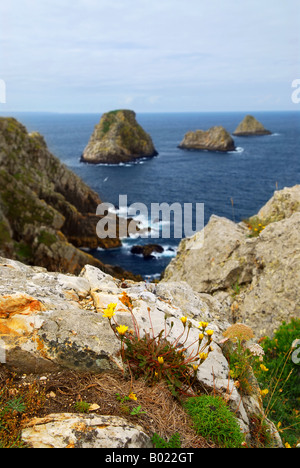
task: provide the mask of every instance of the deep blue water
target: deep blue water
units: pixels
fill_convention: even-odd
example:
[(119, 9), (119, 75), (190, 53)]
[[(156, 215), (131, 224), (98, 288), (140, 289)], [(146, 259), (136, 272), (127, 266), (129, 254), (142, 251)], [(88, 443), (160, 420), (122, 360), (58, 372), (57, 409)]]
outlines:
[[(258, 212), (273, 194), (274, 190), (300, 183), (300, 112), (255, 112), (255, 117), (262, 122), (265, 127), (273, 132), (271, 136), (249, 137), (233, 137), (238, 151), (228, 153), (187, 151), (176, 148), (188, 130), (207, 129), (215, 125), (223, 125), (231, 134), (247, 112), (211, 113), (137, 114), (137, 120), (152, 137), (159, 156), (154, 158), (120, 166), (89, 165), (78, 162), (96, 124), (102, 115), (90, 114), (58, 114), (18, 113), (12, 114), (31, 131), (35, 130), (44, 135), (50, 150), (97, 192), (103, 201), (108, 201), (118, 207), (120, 194), (127, 195), (129, 204), (140, 202), (146, 204), (150, 211), (150, 204), (166, 202), (170, 204), (175, 202), (184, 203), (205, 203), (205, 225), (212, 214), (224, 216), (237, 222)], [(110, 251), (96, 251), (92, 253), (106, 263), (117, 264), (135, 273), (154, 276), (161, 273), (176, 252), (167, 249), (164, 254), (150, 260), (146, 260), (130, 253), (130, 246), (139, 243), (160, 243), (167, 248), (176, 249), (180, 239), (151, 239), (145, 240), (126, 239), (123, 248)]]

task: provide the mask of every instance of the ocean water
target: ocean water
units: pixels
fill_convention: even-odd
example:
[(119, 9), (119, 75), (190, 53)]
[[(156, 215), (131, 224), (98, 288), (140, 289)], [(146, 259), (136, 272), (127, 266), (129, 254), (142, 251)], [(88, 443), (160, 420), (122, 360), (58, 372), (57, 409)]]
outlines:
[[(231, 113), (185, 113), (137, 114), (137, 120), (150, 135), (159, 154), (157, 157), (124, 165), (88, 165), (80, 162), (80, 157), (101, 114), (77, 114), (13, 113), (15, 117), (27, 127), (28, 131), (39, 131), (45, 138), (51, 152), (76, 173), (93, 189), (99, 194), (102, 200), (114, 204), (118, 213), (119, 203), (119, 195), (127, 195), (128, 205), (138, 202), (145, 204), (151, 214), (151, 203), (191, 203), (194, 209), (197, 204), (204, 204), (204, 225), (212, 214), (224, 216), (237, 222), (254, 214), (269, 200), (275, 190), (300, 183), (300, 112), (254, 112), (255, 117), (268, 129), (272, 131), (272, 135), (252, 137), (234, 137), (237, 151), (226, 153), (181, 150), (177, 147), (188, 130), (207, 129), (215, 125), (223, 125), (231, 134), (247, 112), (233, 112)], [(123, 239), (123, 248), (107, 251), (98, 250), (90, 252), (106, 263), (118, 265), (137, 274), (141, 274), (146, 278), (154, 278), (160, 275), (176, 252), (180, 239), (174, 237), (171, 228), (171, 238)], [(163, 254), (156, 254), (154, 258), (146, 260), (141, 256), (134, 255), (129, 251), (134, 244), (157, 243), (165, 247)], [(144, 226), (149, 226), (149, 219), (142, 215), (140, 219)], [(157, 223), (151, 227), (154, 234), (160, 228)], [(193, 227), (195, 227), (195, 209), (193, 215)]]

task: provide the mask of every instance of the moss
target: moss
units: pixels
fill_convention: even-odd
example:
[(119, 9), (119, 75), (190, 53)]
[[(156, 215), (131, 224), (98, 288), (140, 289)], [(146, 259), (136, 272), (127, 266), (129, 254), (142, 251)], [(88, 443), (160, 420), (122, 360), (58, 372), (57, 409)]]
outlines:
[(225, 402), (221, 397), (209, 395), (200, 395), (202, 396), (189, 398), (184, 404), (185, 409), (191, 417), (195, 428), (198, 433), (206, 438), (210, 439), (221, 447), (228, 448), (241, 448), (242, 443), (244, 440), (244, 436), (241, 431), (236, 418), (233, 413), (232, 414)]
[(44, 230), (42, 230), (38, 238), (38, 242), (47, 246), (47, 247), (51, 247), (51, 245), (57, 242), (57, 239), (55, 235), (51, 233)]
[[(11, 241), (11, 237), (10, 233), (9, 228), (6, 222), (0, 219), (0, 247), (5, 244), (10, 242)], [(1, 217), (1, 213), (0, 215)]]
[(31, 246), (23, 242), (19, 242), (21, 243), (15, 243), (15, 250), (18, 260), (23, 261), (29, 261), (32, 259), (33, 255), (33, 251)]

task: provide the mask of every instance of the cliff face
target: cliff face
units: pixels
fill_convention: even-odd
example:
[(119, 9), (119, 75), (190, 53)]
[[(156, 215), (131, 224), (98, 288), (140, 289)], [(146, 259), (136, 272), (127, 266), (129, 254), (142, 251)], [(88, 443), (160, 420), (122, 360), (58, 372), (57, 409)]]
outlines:
[(269, 130), (265, 129), (263, 125), (256, 119), (252, 116), (251, 115), (247, 115), (244, 119), (238, 126), (236, 130), (235, 130), (233, 134), (237, 136), (241, 136), (262, 135), (270, 135), (271, 133)]
[(197, 130), (194, 132), (188, 132), (179, 146), (180, 149), (202, 150), (215, 151), (219, 151), (224, 152), (231, 151), (235, 149), (234, 141), (228, 132), (221, 126), (217, 127), (213, 127), (206, 131), (201, 130)]
[(254, 216), (245, 223), (236, 224), (228, 219), (213, 216), (203, 230), (191, 238), (181, 241), (176, 258), (172, 260), (165, 272), (163, 282), (186, 281), (195, 291), (208, 294), (212, 297), (218, 298), (223, 305), (224, 318), (232, 322), (239, 321), (251, 326), (259, 336), (272, 333), (283, 321), (293, 317), (300, 317), (300, 249), (300, 185), (275, 192), (272, 199)]
[(100, 218), (95, 215), (97, 206), (101, 203), (99, 196), (93, 191), (78, 177), (49, 152), (42, 136), (37, 133), (28, 134), (26, 128), (13, 118), (0, 118), (0, 251), (7, 256), (35, 265), (43, 266), (51, 270), (57, 270), (74, 273), (79, 272), (86, 263), (105, 268), (99, 261), (78, 249), (80, 247), (96, 248), (99, 246), (103, 248), (117, 247), (121, 245), (120, 239), (99, 239), (96, 234), (96, 225)]
[(129, 110), (118, 110), (104, 114), (99, 122), (96, 126), (88, 144), (82, 156), (82, 161), (95, 164), (104, 163), (117, 164), (123, 162), (128, 162), (143, 157), (151, 157), (158, 154), (154, 146), (151, 138), (136, 121), (136, 116), (134, 112)]

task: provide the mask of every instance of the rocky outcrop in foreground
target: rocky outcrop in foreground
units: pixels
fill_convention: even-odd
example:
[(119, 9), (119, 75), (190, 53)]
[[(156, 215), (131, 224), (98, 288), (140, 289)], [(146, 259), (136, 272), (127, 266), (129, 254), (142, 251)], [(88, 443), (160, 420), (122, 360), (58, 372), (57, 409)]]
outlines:
[(180, 244), (178, 252), (165, 271), (163, 282), (185, 281), (198, 293), (204, 293), (221, 302), (223, 306), (223, 317), (232, 322), (238, 321), (250, 325), (255, 331), (257, 336), (270, 335), (279, 327), (283, 320), (288, 320), (292, 317), (300, 317), (300, 185), (277, 191), (269, 202), (254, 216), (245, 223), (243, 222), (237, 224), (225, 218), (213, 216), (203, 230), (191, 238), (183, 240)]
[(251, 115), (247, 115), (244, 119), (238, 126), (232, 135), (241, 136), (262, 135), (270, 135), (271, 133), (269, 130), (265, 129), (263, 125)]
[(235, 150), (235, 145), (233, 140), (229, 133), (221, 126), (215, 126), (206, 131), (201, 130), (197, 130), (193, 132), (188, 132), (179, 146), (180, 149), (198, 150), (215, 151), (226, 152)]
[[(167, 326), (170, 341), (178, 340), (178, 346), (182, 345), (192, 353), (197, 350), (199, 335), (199, 321), (206, 320), (213, 331), (213, 348), (205, 362), (196, 371), (196, 378), (200, 386), (223, 393), (237, 417), (241, 428), (249, 440), (250, 434), (250, 415), (263, 413), (260, 393), (253, 387), (252, 395), (241, 395), (230, 376), (230, 369), (219, 342), (223, 339), (222, 333), (230, 324), (220, 317), (224, 316), (223, 307), (218, 300), (208, 295), (195, 292), (185, 282), (150, 284), (119, 281), (88, 264), (78, 276), (50, 273), (41, 268), (26, 266), (16, 261), (0, 258), (0, 338), (2, 362), (16, 372), (43, 375), (67, 369), (97, 373), (113, 373), (117, 376), (125, 371), (120, 355), (120, 344), (103, 313), (108, 304), (116, 303), (115, 318), (117, 322), (132, 329), (138, 326), (141, 336), (153, 329), (156, 335)], [(146, 430), (128, 423), (122, 418), (105, 417), (92, 412), (88, 415), (69, 414), (53, 414), (27, 422), (22, 439), (34, 447), (68, 447), (72, 446), (97, 447), (151, 447), (150, 437)], [(188, 337), (182, 337), (183, 326), (180, 318), (187, 316), (191, 325)], [(123, 299), (124, 291), (130, 297), (135, 320)], [(278, 444), (282, 445), (274, 426), (266, 420)]]
[[(0, 252), (7, 257), (18, 259), (29, 264), (41, 266), (50, 270), (74, 273), (79, 273), (86, 264), (92, 264), (114, 274), (113, 270), (79, 248), (112, 248), (121, 246), (121, 239), (99, 239), (96, 233), (96, 227), (101, 217), (96, 216), (96, 210), (101, 201), (97, 193), (93, 191), (76, 175), (50, 153), (43, 137), (37, 133), (28, 133), (25, 127), (14, 118), (0, 118)], [(119, 271), (116, 275), (126, 276), (125, 272)]]
[(83, 153), (81, 160), (86, 163), (97, 164), (101, 163), (116, 164), (130, 162), (139, 158), (156, 156), (158, 154), (154, 146), (151, 138), (137, 122), (135, 112), (128, 110), (118, 110), (106, 113), (101, 118), (100, 123), (96, 125), (93, 133), (88, 144)]

